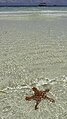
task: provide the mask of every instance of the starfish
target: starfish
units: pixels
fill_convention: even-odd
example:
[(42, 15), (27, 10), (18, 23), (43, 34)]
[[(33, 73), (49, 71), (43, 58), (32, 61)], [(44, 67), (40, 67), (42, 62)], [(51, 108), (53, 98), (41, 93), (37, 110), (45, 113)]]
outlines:
[(31, 96), (26, 96), (26, 98), (25, 99), (29, 101), (33, 100), (32, 99), (36, 101), (35, 108), (36, 111), (38, 109), (38, 105), (41, 101), (41, 99), (47, 99), (51, 102), (54, 103), (56, 101), (54, 99), (47, 96), (46, 93), (50, 91), (51, 90), (47, 89), (44, 91), (40, 90), (40, 91), (35, 87), (32, 88), (32, 89), (34, 92), (35, 93)]

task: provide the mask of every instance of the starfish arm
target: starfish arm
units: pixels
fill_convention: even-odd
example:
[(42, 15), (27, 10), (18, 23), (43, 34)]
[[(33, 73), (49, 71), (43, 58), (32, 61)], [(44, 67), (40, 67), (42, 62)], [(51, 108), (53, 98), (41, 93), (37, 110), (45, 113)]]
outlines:
[(38, 94), (39, 92), (39, 90), (35, 87), (32, 88), (32, 89), (34, 92), (34, 94)]
[(31, 101), (32, 98), (33, 100), (33, 96), (27, 96), (25, 99), (29, 101)]
[(37, 101), (36, 100), (35, 110), (37, 110), (39, 108), (37, 107), (41, 100)]
[(49, 101), (54, 103), (56, 101), (54, 99), (47, 96), (44, 96), (43, 99), (48, 99)]

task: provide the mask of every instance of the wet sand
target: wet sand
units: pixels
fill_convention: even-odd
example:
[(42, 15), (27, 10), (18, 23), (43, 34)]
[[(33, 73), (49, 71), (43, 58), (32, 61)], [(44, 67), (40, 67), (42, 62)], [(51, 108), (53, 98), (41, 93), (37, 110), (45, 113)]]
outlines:
[[(67, 16), (55, 16), (38, 14), (22, 15), (24, 14), (18, 15), (12, 15), (6, 14), (8, 15), (1, 15), (0, 18), (0, 119), (39, 119), (37, 118), (44, 119), (66, 119), (67, 117), (67, 111), (66, 113), (67, 107), (67, 57)], [(50, 104), (47, 100), (43, 100), (39, 105), (39, 108), (36, 112), (34, 109), (35, 101), (33, 101), (29, 102), (25, 101), (25, 96), (32, 93), (32, 89), (31, 91), (32, 86), (36, 86), (40, 89), (51, 88), (50, 92), (47, 94), (49, 95), (55, 99), (55, 104), (51, 103)]]

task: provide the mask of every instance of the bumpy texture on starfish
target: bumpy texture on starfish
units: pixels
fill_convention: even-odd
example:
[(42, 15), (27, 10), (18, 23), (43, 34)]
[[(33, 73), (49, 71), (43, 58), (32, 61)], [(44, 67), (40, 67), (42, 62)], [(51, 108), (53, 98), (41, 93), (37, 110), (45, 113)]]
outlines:
[(49, 89), (47, 89), (44, 91), (40, 90), (40, 91), (35, 87), (32, 88), (32, 89), (34, 92), (35, 93), (31, 96), (27, 96), (25, 99), (29, 101), (31, 101), (31, 99), (35, 100), (36, 101), (35, 110), (39, 108), (37, 107), (38, 105), (41, 101), (41, 99), (47, 99), (52, 102), (53, 102), (54, 104), (55, 100), (47, 96), (46, 93), (49, 92)]

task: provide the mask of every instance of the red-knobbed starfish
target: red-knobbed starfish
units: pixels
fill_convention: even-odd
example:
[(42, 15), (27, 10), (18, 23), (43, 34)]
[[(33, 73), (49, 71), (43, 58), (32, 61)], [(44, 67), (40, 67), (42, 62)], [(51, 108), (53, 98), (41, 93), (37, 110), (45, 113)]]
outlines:
[(34, 92), (35, 93), (31, 96), (27, 96), (25, 99), (29, 101), (31, 101), (31, 99), (36, 100), (35, 110), (39, 108), (37, 107), (38, 105), (41, 101), (41, 99), (47, 99), (52, 102), (53, 102), (54, 104), (55, 100), (47, 96), (46, 93), (49, 92), (49, 89), (47, 89), (44, 91), (40, 90), (40, 91), (35, 87), (32, 88), (32, 89)]

